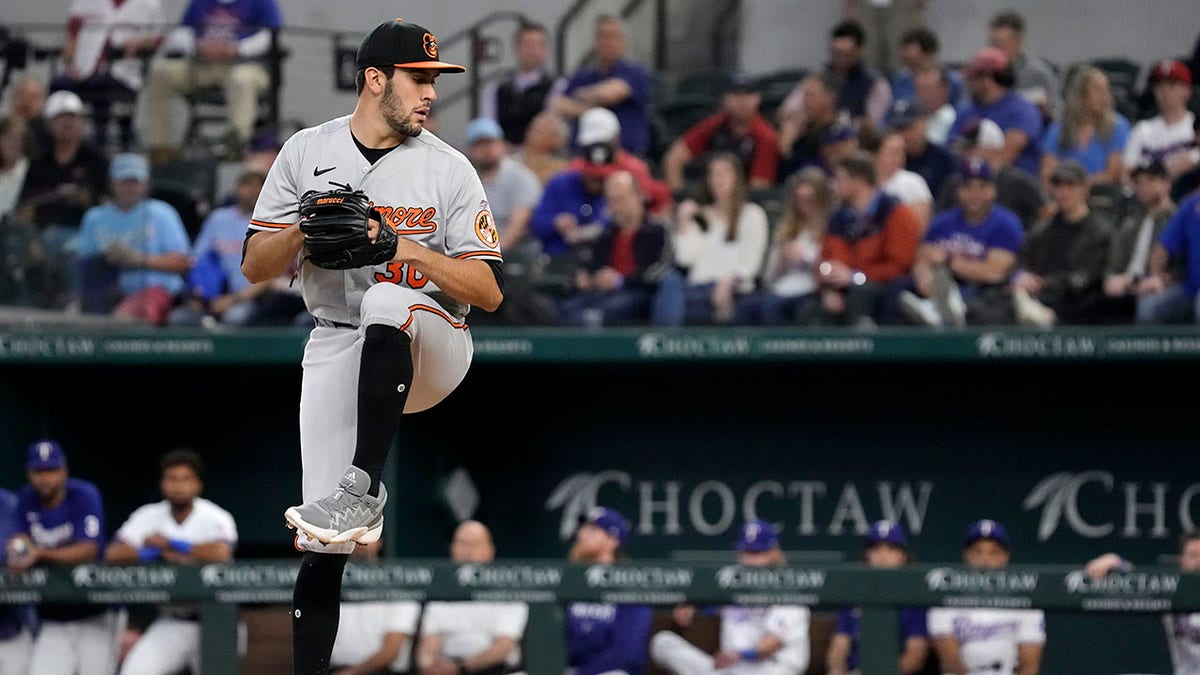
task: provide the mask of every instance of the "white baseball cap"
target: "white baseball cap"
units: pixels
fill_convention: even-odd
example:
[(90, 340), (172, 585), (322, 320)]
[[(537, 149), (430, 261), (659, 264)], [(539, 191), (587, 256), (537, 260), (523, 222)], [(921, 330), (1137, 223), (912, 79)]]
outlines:
[(584, 112), (579, 119), (579, 129), (576, 142), (580, 146), (588, 146), (599, 143), (609, 143), (615, 141), (620, 133), (620, 124), (615, 113), (605, 107), (593, 107)]
[(979, 130), (979, 134), (977, 142), (980, 148), (995, 149), (1003, 148), (1005, 144), (1005, 134), (998, 124), (990, 119), (985, 118), (980, 121)]
[(45, 119), (52, 119), (62, 114), (71, 114), (82, 115), (84, 111), (84, 104), (81, 98), (73, 92), (66, 90), (58, 90), (48, 95), (43, 108), (43, 115)]

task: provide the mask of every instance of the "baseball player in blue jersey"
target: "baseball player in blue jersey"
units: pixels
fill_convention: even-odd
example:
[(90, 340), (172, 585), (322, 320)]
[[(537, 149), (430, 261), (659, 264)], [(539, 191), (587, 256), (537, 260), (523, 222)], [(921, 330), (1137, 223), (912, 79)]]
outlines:
[[(898, 672), (905, 674), (922, 672), (931, 653), (926, 620), (926, 609), (918, 607), (903, 607), (898, 611), (900, 646)], [(840, 608), (837, 614), (835, 632), (827, 652), (827, 675), (842, 675), (859, 672), (860, 617), (862, 612), (857, 608)], [(901, 525), (891, 520), (879, 520), (872, 524), (866, 536), (864, 555), (865, 561), (870, 567), (897, 568), (909, 563), (907, 538)]]
[[(644, 605), (574, 602), (566, 607), (566, 619), (568, 675), (640, 675), (644, 668), (652, 614), (652, 608)], [(630, 525), (623, 515), (611, 508), (595, 507), (582, 516), (570, 554), (571, 561), (606, 565), (615, 563), (624, 556), (622, 549), (630, 534)]]
[[(28, 605), (0, 605), (0, 673), (26, 673), (32, 644), (32, 632), (36, 627), (36, 618), (33, 607)], [(15, 493), (0, 488), (0, 541), (6, 545), (0, 551), (0, 564), (6, 565), (10, 548), (17, 558), (24, 555), (30, 547), (27, 538), (13, 538), (19, 530), (20, 524), (18, 517), (18, 499)]]
[(286, 522), (298, 531), (297, 546), (304, 554), (293, 597), (294, 672), (306, 675), (326, 672), (337, 629), (342, 575), (350, 550), (380, 538), (387, 493), (380, 476), (404, 413), (416, 413), (438, 404), (462, 382), (473, 359), (473, 342), (465, 319), (472, 306), (493, 312), (503, 299), (499, 237), (482, 184), (468, 158), (423, 128), (437, 97), (434, 82), (441, 73), (465, 71), (463, 67), (439, 61), (436, 36), (422, 26), (397, 19), (381, 23), (362, 40), (356, 56), (357, 105), (352, 113), (300, 131), (287, 140), (269, 172), (250, 221), (241, 270), (251, 283), (276, 278), (299, 259), (299, 283), (307, 308), (317, 321), (304, 350), (300, 405), (300, 437), (304, 504), (286, 509)]
[[(75, 565), (94, 562), (100, 558), (105, 542), (102, 498), (94, 483), (69, 476), (65, 454), (60, 444), (52, 440), (39, 440), (29, 445), (26, 463), (28, 482), (18, 493), (18, 513), (21, 520), (19, 537), (28, 538), (28, 549), (18, 556), (9, 555), (8, 565), (11, 570), (23, 571), (36, 564), (55, 565)], [(102, 605), (82, 604), (44, 604), (39, 609), (41, 627), (34, 642), (29, 675), (111, 675), (116, 665), (117, 638), (124, 626), (125, 610)]]

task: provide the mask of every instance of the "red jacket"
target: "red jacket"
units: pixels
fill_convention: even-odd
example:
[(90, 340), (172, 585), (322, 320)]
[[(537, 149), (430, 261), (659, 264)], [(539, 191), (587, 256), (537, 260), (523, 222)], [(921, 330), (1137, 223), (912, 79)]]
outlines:
[(879, 193), (874, 209), (866, 214), (858, 214), (848, 207), (843, 207), (832, 216), (823, 242), (821, 259), (839, 261), (856, 270), (863, 272), (870, 282), (887, 282), (910, 272), (920, 242), (922, 226), (913, 211), (890, 195)]

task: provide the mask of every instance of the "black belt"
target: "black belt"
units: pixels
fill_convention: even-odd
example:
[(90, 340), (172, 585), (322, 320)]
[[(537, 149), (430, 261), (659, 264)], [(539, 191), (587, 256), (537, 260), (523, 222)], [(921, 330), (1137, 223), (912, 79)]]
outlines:
[(322, 318), (318, 318), (314, 317), (315, 324), (319, 327), (325, 327), (349, 329), (355, 329), (359, 327), (352, 324), (334, 321)]

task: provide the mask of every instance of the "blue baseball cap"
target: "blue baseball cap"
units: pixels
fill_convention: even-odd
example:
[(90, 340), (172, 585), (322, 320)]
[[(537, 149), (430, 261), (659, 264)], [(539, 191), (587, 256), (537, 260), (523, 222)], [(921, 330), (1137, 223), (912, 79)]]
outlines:
[(119, 153), (112, 157), (109, 171), (111, 179), (116, 181), (131, 180), (146, 181), (149, 177), (149, 166), (147, 158), (143, 155), (138, 153)]
[(854, 123), (846, 119), (839, 119), (825, 129), (821, 136), (821, 143), (825, 144), (843, 142), (855, 138), (858, 133), (858, 129)]
[(590, 524), (600, 528), (613, 537), (622, 545), (627, 541), (630, 533), (630, 525), (626, 518), (616, 510), (599, 506), (595, 506), (579, 517), (579, 525)]
[(994, 174), (990, 165), (985, 159), (975, 156), (965, 158), (960, 162), (959, 171), (959, 175), (963, 182), (974, 179), (978, 179), (988, 181), (994, 180)]
[(26, 469), (35, 471), (59, 469), (66, 465), (65, 454), (60, 444), (53, 440), (45, 439), (31, 443), (27, 451)]
[(1006, 549), (1009, 549), (1010, 541), (1006, 530), (1003, 525), (993, 520), (988, 519), (984, 519), (972, 523), (967, 530), (964, 542), (964, 546), (969, 546), (976, 541), (980, 539), (990, 539), (997, 542)]
[(737, 541), (737, 547), (738, 551), (757, 552), (763, 552), (771, 550), (779, 545), (778, 533), (773, 525), (762, 519), (747, 521), (741, 528)]
[(755, 77), (747, 73), (738, 71), (731, 74), (725, 82), (724, 92), (729, 93), (734, 92), (753, 93), (758, 91), (758, 83)]
[(874, 522), (871, 526), (866, 536), (866, 542), (867, 546), (871, 546), (883, 543), (890, 544), (902, 548), (907, 548), (907, 539), (903, 528), (900, 524), (893, 521), (884, 519)]
[(486, 117), (478, 117), (471, 121), (467, 126), (465, 131), (467, 144), (472, 145), (481, 140), (495, 140), (504, 138), (504, 133), (498, 122), (493, 119)]

